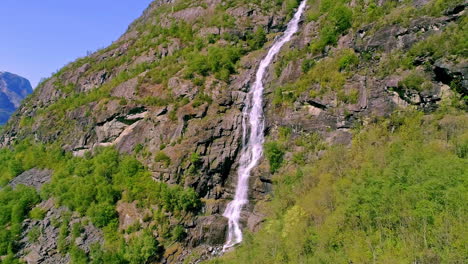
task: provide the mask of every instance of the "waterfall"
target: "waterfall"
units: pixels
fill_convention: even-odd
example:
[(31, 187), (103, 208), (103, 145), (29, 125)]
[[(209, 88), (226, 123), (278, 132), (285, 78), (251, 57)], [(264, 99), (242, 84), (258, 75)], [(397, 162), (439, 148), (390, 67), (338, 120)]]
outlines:
[(243, 137), (242, 141), (243, 147), (240, 158), (238, 173), (238, 180), (234, 199), (228, 205), (223, 215), (228, 219), (228, 237), (223, 249), (224, 251), (241, 242), (243, 238), (239, 221), (241, 212), (244, 205), (248, 204), (248, 182), (252, 169), (255, 168), (263, 154), (264, 132), (263, 105), (263, 79), (267, 69), (284, 44), (290, 41), (292, 36), (297, 32), (301, 16), (304, 11), (307, 0), (303, 0), (293, 18), (288, 24), (287, 28), (282, 37), (278, 39), (270, 49), (267, 55), (261, 62), (258, 70), (256, 74), (256, 79), (249, 93), (249, 101), (244, 108), (243, 115)]

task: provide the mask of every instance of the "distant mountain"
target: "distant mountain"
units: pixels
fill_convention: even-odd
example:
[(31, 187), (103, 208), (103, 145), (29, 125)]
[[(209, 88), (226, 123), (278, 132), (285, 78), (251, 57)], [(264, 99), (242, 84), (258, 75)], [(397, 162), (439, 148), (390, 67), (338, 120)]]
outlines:
[(0, 72), (0, 125), (6, 123), (13, 112), (19, 107), (22, 100), (33, 91), (30, 82), (26, 79), (18, 75), (7, 72)]

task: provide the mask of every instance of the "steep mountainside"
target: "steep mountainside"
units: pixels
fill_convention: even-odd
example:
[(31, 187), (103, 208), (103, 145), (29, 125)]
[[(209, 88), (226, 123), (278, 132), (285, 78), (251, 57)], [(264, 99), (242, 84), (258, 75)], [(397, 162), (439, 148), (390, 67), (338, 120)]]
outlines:
[[(221, 215), (234, 194), (243, 133), (242, 114), (261, 59), (285, 29), (300, 1), (244, 0), (155, 0), (119, 40), (109, 47), (71, 63), (40, 84), (7, 124), (0, 136), (0, 184), (9, 186), (0, 191), (0, 237), (0, 254), (6, 264), (18, 258), (34, 263), (194, 263), (218, 256), (226, 238), (227, 220)], [(466, 12), (467, 2), (461, 0), (355, 1), (309, 0), (298, 31), (275, 58), (265, 77), (265, 154), (250, 180), (249, 202), (241, 216), (241, 223), (248, 233), (244, 244), (213, 263), (462, 263), (466, 258), (463, 232), (466, 216), (466, 173), (468, 152), (467, 81), (468, 28)]]
[(19, 107), (22, 100), (28, 95), (32, 93), (32, 88), (28, 80), (17, 75), (11, 73), (5, 72), (0, 72), (0, 125), (6, 123), (13, 112)]

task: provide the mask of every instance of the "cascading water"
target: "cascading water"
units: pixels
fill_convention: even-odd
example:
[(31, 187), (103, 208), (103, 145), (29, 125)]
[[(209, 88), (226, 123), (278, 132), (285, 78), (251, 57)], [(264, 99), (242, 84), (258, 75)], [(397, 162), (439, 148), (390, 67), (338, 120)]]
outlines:
[(289, 23), (282, 37), (278, 39), (270, 49), (267, 55), (261, 62), (257, 72), (255, 81), (249, 95), (251, 101), (244, 106), (243, 117), (243, 146), (239, 163), (238, 176), (238, 180), (234, 200), (229, 203), (223, 215), (228, 219), (228, 237), (223, 249), (224, 251), (241, 242), (243, 238), (239, 221), (242, 208), (248, 203), (248, 182), (252, 169), (255, 168), (263, 153), (264, 133), (263, 106), (263, 79), (266, 71), (274, 58), (278, 53), (284, 44), (290, 41), (292, 36), (297, 32), (300, 19), (305, 8), (307, 0), (303, 0), (293, 18)]

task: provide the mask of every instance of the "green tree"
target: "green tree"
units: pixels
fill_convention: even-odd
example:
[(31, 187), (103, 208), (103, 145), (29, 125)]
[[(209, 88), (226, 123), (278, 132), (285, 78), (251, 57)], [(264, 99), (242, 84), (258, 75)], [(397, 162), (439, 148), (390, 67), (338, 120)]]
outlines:
[(253, 34), (248, 41), (249, 45), (251, 50), (256, 50), (262, 48), (267, 41), (267, 38), (266, 33), (263, 27), (259, 26)]
[(149, 230), (145, 230), (141, 235), (131, 238), (129, 242), (129, 246), (127, 248), (125, 253), (125, 257), (129, 262), (131, 264), (141, 264), (148, 263), (151, 259), (156, 261), (159, 257), (159, 246), (157, 241)]
[(267, 142), (264, 147), (265, 151), (265, 155), (268, 160), (270, 165), (270, 169), (271, 173), (275, 173), (281, 166), (283, 162), (283, 158), (285, 153), (283, 148), (278, 142), (274, 141), (270, 142)]
[(103, 227), (109, 224), (111, 221), (116, 220), (117, 214), (116, 210), (114, 205), (107, 203), (101, 203), (97, 204), (92, 204), (88, 211), (88, 215), (89, 215), (93, 223), (94, 224), (98, 227)]

